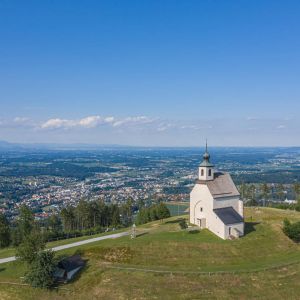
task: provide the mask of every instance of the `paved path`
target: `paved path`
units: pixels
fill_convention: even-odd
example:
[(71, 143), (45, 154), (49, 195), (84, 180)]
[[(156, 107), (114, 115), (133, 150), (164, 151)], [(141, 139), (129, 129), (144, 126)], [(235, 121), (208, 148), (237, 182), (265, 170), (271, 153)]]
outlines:
[[(51, 248), (50, 249), (54, 251), (59, 251), (61, 250), (79, 246), (95, 242), (107, 239), (112, 239), (117, 238), (128, 235), (130, 234), (127, 232), (122, 232), (120, 233), (112, 234), (98, 237), (80, 241), (72, 243), (59, 246)], [(9, 262), (17, 260), (15, 256), (11, 256), (13, 257), (4, 258), (0, 259), (0, 264)]]

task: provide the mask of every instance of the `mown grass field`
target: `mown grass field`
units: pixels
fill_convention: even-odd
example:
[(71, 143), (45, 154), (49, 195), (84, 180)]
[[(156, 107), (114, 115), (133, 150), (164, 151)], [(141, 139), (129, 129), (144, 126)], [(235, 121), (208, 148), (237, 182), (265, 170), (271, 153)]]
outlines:
[[(52, 291), (45, 291), (24, 286), (0, 285), (0, 299), (79, 299), (283, 299), (299, 299), (300, 291), (300, 246), (288, 239), (281, 231), (282, 221), (286, 216), (293, 221), (300, 220), (300, 213), (267, 208), (245, 208), (247, 226), (247, 235), (239, 240), (229, 241), (224, 241), (206, 230), (194, 233), (180, 230), (177, 216), (161, 222), (153, 222), (137, 228), (140, 236), (133, 240), (127, 237), (111, 240), (106, 240), (59, 252), (59, 254), (72, 254), (77, 251), (88, 261), (87, 266), (75, 281)], [(0, 282), (13, 282), (18, 283), (25, 270), (19, 262), (0, 265)]]

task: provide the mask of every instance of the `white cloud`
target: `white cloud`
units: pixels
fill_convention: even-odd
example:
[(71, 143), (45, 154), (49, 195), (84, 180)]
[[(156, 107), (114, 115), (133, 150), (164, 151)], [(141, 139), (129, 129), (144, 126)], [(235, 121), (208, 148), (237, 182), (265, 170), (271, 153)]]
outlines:
[(72, 120), (62, 119), (56, 118), (52, 118), (54, 119), (50, 119), (45, 122), (41, 124), (41, 128), (44, 129), (53, 129), (64, 128), (68, 128), (76, 126), (76, 122)]
[(155, 121), (156, 120), (145, 116), (136, 116), (134, 117), (129, 117), (122, 119), (116, 120), (113, 124), (114, 127), (126, 126), (130, 125), (143, 124), (147, 124), (151, 123)]
[(276, 127), (278, 129), (285, 129), (286, 127), (286, 125), (281, 124)]
[(16, 117), (12, 120), (16, 123), (28, 123), (26, 122), (30, 121), (30, 119), (25, 117)]
[(89, 116), (85, 118), (84, 118), (80, 120), (79, 119), (78, 125), (83, 127), (90, 128), (97, 126), (100, 121), (101, 123), (101, 117), (99, 116)]
[(88, 116), (78, 120), (63, 119), (57, 118), (50, 119), (40, 125), (40, 128), (45, 129), (53, 129), (64, 128), (64, 129), (76, 127), (91, 128), (98, 127), (96, 126), (108, 124), (114, 127), (129, 126), (139, 124), (145, 124), (153, 122), (155, 120), (145, 116), (140, 116), (121, 118), (116, 118), (112, 116), (106, 117), (102, 117), (98, 115), (93, 116)]
[(157, 131), (161, 132), (165, 131), (174, 127), (174, 124), (170, 123), (160, 123), (157, 128)]

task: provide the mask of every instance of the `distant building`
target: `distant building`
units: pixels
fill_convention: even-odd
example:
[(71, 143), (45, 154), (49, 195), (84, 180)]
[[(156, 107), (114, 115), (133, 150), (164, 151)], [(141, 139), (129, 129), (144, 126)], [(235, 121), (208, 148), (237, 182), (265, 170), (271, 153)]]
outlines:
[(198, 178), (194, 187), (190, 194), (190, 223), (197, 225), (201, 228), (206, 228), (223, 239), (237, 238), (244, 235), (243, 203), (240, 199), (240, 195), (229, 173), (221, 172), (215, 172), (214, 165), (210, 163), (210, 155), (207, 150), (207, 144), (206, 147), (206, 151), (203, 156), (203, 160), (199, 167), (199, 171)]
[(297, 204), (297, 200), (290, 200), (286, 198), (283, 202), (289, 204)]

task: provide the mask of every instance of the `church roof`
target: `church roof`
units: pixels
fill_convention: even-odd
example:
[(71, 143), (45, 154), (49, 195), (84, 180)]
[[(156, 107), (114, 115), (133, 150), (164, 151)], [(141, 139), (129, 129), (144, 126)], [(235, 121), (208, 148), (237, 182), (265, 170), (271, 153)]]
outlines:
[(244, 221), (242, 216), (237, 213), (232, 207), (228, 207), (224, 208), (220, 208), (216, 209), (213, 210), (216, 215), (220, 218), (222, 222), (226, 225), (232, 224), (241, 223)]
[(203, 160), (199, 166), (202, 167), (213, 167), (215, 166), (208, 161), (210, 160)]
[(238, 196), (240, 195), (229, 173), (221, 172), (215, 172), (214, 174), (214, 178), (213, 180), (205, 181), (198, 180), (197, 182), (201, 184), (206, 184), (210, 192), (214, 198), (228, 197), (233, 196)]

